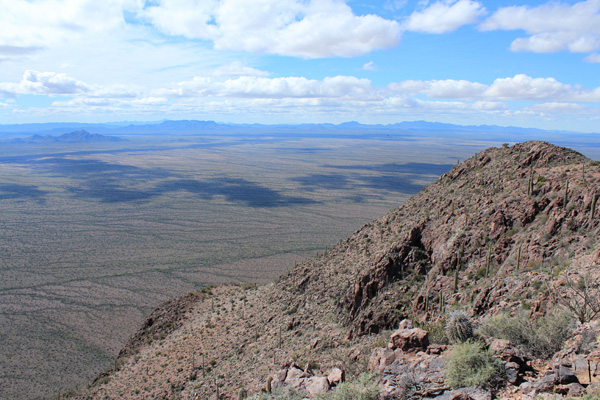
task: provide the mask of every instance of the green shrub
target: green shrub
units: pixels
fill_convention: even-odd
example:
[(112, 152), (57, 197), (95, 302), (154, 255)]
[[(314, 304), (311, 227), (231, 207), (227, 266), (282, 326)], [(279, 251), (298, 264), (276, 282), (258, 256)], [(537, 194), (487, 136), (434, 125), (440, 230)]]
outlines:
[(469, 340), (455, 345), (449, 355), (446, 367), (446, 382), (450, 387), (455, 388), (474, 386), (487, 386), (493, 378), (501, 374), (502, 370), (500, 361), (494, 357), (489, 349), (485, 349), (483, 344)]
[(376, 374), (370, 373), (363, 373), (355, 380), (343, 383), (334, 388), (326, 394), (316, 397), (320, 400), (375, 400), (379, 398), (379, 391), (377, 383)]
[(447, 319), (445, 327), (446, 334), (449, 340), (453, 343), (460, 343), (464, 342), (473, 337), (473, 327), (470, 319), (466, 313), (457, 309), (456, 311), (451, 312)]
[(527, 312), (521, 311), (514, 316), (504, 313), (488, 318), (484, 322), (477, 332), (482, 336), (509, 340), (515, 345), (523, 347), (523, 349), (530, 352), (534, 356), (545, 359), (550, 357), (555, 353), (561, 349), (563, 344), (571, 335), (576, 323), (575, 317), (571, 313), (561, 310), (550, 313), (536, 321), (531, 320)]
[(450, 343), (448, 338), (446, 334), (446, 321), (445, 317), (433, 322), (427, 322), (421, 325), (421, 328), (429, 333), (429, 342), (433, 344), (437, 344), (446, 345)]

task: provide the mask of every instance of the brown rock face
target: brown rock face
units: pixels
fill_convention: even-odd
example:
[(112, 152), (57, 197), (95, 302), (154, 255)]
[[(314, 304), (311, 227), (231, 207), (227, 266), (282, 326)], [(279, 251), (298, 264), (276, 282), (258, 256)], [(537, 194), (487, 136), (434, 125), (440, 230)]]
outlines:
[(393, 333), (390, 340), (390, 347), (392, 350), (399, 349), (403, 351), (425, 351), (429, 344), (429, 333), (419, 328), (414, 328), (410, 329), (400, 329)]

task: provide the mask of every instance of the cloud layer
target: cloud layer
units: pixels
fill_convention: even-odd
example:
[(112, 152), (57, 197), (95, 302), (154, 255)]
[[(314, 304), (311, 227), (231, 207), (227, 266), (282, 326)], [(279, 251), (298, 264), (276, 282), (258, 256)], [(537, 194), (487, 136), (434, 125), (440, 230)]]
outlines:
[(376, 15), (357, 16), (347, 4), (339, 0), (312, 0), (308, 2), (296, 0), (261, 0), (257, 1), (235, 0), (208, 1), (200, 3), (190, 0), (160, 0), (139, 14), (166, 34), (183, 36), (192, 39), (211, 40), (217, 50), (228, 50), (267, 53), (307, 58), (331, 57), (335, 56), (350, 57), (368, 53), (374, 50), (396, 46), (400, 38), (400, 26), (398, 22), (385, 19)]
[(375, 86), (370, 80), (349, 76), (336, 76), (319, 79), (309, 79), (302, 77), (269, 77), (267, 72), (234, 63), (217, 68), (205, 75), (159, 88), (141, 90), (137, 88), (91, 85), (66, 75), (49, 72), (27, 71), (19, 83), (0, 82), (0, 97), (9, 98), (24, 94), (67, 96), (72, 99), (54, 101), (51, 107), (43, 111), (65, 115), (76, 113), (97, 113), (109, 115), (113, 113), (144, 113), (174, 115), (195, 115), (199, 114), (224, 115), (242, 114), (250, 117), (258, 112), (299, 117), (304, 113), (345, 117), (395, 115), (410, 112), (414, 115), (493, 116), (552, 119), (574, 114), (581, 118), (595, 120), (599, 119), (600, 88), (585, 89), (579, 86), (562, 83), (553, 78), (535, 78), (522, 74), (511, 77), (499, 78), (488, 84), (464, 80), (408, 80), (390, 83), (384, 86)]
[(583, 53), (589, 53), (600, 49), (600, 0), (588, 0), (570, 5), (558, 2), (552, 2), (535, 7), (519, 6), (504, 7), (499, 9), (489, 18), (481, 24), (481, 29), (485, 31), (498, 30), (523, 30), (530, 36), (514, 39), (509, 48), (514, 51), (527, 51), (541, 53), (564, 51)]

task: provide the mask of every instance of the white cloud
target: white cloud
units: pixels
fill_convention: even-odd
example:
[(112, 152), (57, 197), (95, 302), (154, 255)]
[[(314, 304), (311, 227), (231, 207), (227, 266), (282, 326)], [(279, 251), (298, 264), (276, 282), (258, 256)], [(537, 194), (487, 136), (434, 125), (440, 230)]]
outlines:
[(502, 7), (479, 26), (483, 31), (498, 30), (524, 30), (530, 36), (514, 40), (509, 48), (514, 51), (526, 51), (542, 53), (564, 51), (589, 53), (600, 48), (600, 0), (587, 0), (572, 5), (558, 2), (552, 2), (535, 7), (521, 6)]
[(440, 1), (433, 4), (421, 11), (416, 11), (412, 13), (403, 25), (404, 30), (439, 34), (453, 31), (464, 25), (476, 23), (480, 17), (486, 13), (485, 9), (479, 2), (470, 0), (459, 0), (455, 2)]
[(358, 98), (368, 100), (377, 96), (376, 91), (369, 80), (346, 76), (327, 77), (322, 80), (315, 80), (299, 77), (268, 78), (252, 76), (240, 76), (242, 77), (223, 80), (219, 80), (209, 77), (196, 77), (192, 80), (178, 83), (176, 87), (157, 90), (156, 94), (160, 96), (188, 97), (207, 96), (243, 98), (272, 98), (276, 99), (293, 98)]
[(235, 61), (227, 65), (221, 66), (212, 71), (211, 75), (218, 77), (229, 77), (250, 76), (265, 77), (270, 75), (270, 72), (264, 71), (243, 65), (240, 61)]
[(487, 86), (479, 83), (462, 80), (437, 80), (429, 82), (429, 87), (424, 92), (431, 98), (445, 98), (468, 99), (480, 98)]
[(532, 78), (524, 74), (520, 74), (513, 77), (496, 79), (486, 92), (486, 96), (489, 97), (504, 100), (538, 100), (567, 99), (579, 96), (580, 94), (578, 89), (570, 85), (564, 84), (559, 82), (553, 78)]
[(423, 94), (432, 99), (455, 99), (467, 101), (484, 101), (488, 102), (507, 101), (547, 101), (556, 100), (565, 101), (600, 102), (600, 88), (592, 89), (584, 89), (576, 85), (570, 85), (562, 83), (553, 78), (533, 78), (523, 74), (518, 74), (513, 77), (499, 78), (489, 85), (463, 80), (445, 80), (417, 81), (409, 80), (388, 85), (388, 90), (394, 93), (399, 93), (405, 95), (412, 95)]
[(41, 72), (30, 70), (26, 70), (20, 83), (14, 83), (0, 82), (0, 94), (4, 97), (14, 97), (23, 94), (48, 95), (71, 95), (90, 92), (91, 90), (90, 86), (63, 73), (47, 72)]
[(600, 63), (600, 54), (595, 53), (586, 57), (584, 60), (589, 63)]
[(585, 105), (575, 103), (563, 102), (548, 102), (531, 105), (525, 109), (540, 112), (551, 113), (558, 112), (562, 113), (566, 112), (571, 113), (581, 113), (593, 111), (597, 112), (597, 110)]
[(137, 10), (138, 0), (104, 0), (100, 2), (95, 0), (39, 0), (35, 1), (21, 0), (0, 0), (0, 46), (10, 46), (14, 48), (28, 49), (52, 45), (60, 42), (69, 41), (86, 33), (97, 34), (110, 31), (124, 24), (123, 10)]
[(378, 69), (377, 65), (372, 61), (369, 61), (363, 65), (362, 69), (368, 71), (377, 71)]
[(314, 58), (340, 56), (345, 57), (357, 56), (376, 50), (395, 46), (400, 38), (400, 25), (396, 22), (374, 15), (357, 16), (342, 0), (259, 0), (250, 2), (246, 0), (213, 0), (200, 3), (190, 0), (159, 0), (156, 5), (146, 8), (141, 14), (164, 33), (183, 36), (187, 38), (209, 40), (213, 42), (215, 49), (277, 54), (306, 58)]
[(394, 12), (400, 10), (406, 6), (408, 2), (408, 0), (386, 0), (384, 4), (384, 8), (387, 10)]

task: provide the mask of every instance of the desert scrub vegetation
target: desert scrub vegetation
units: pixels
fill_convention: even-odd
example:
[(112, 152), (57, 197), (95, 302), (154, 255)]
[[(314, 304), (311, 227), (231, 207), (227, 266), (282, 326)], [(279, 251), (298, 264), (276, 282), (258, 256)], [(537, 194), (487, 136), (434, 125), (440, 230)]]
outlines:
[(355, 379), (341, 384), (327, 393), (316, 398), (320, 400), (374, 400), (378, 399), (380, 393), (378, 387), (376, 374), (368, 372), (370, 373), (363, 373)]
[(429, 333), (429, 342), (435, 344), (448, 345), (450, 342), (445, 330), (446, 324), (446, 318), (445, 316), (435, 321), (428, 321), (420, 325), (420, 329), (421, 328)]
[(575, 278), (567, 278), (565, 282), (560, 288), (560, 292), (555, 293), (557, 301), (573, 313), (581, 323), (585, 323), (595, 318), (600, 312), (600, 282), (589, 275), (582, 275)]
[(448, 357), (446, 368), (445, 379), (447, 385), (454, 388), (473, 386), (487, 386), (491, 383), (493, 378), (502, 374), (502, 369), (500, 361), (494, 357), (490, 350), (485, 348), (483, 343), (470, 340), (455, 345)]
[(526, 311), (522, 310), (513, 315), (504, 312), (485, 319), (477, 331), (478, 334), (484, 337), (492, 337), (500, 339), (506, 339), (536, 357), (547, 359), (562, 348), (563, 343), (569, 338), (576, 324), (576, 320), (572, 313), (565, 310), (554, 311), (536, 320), (532, 320)]

